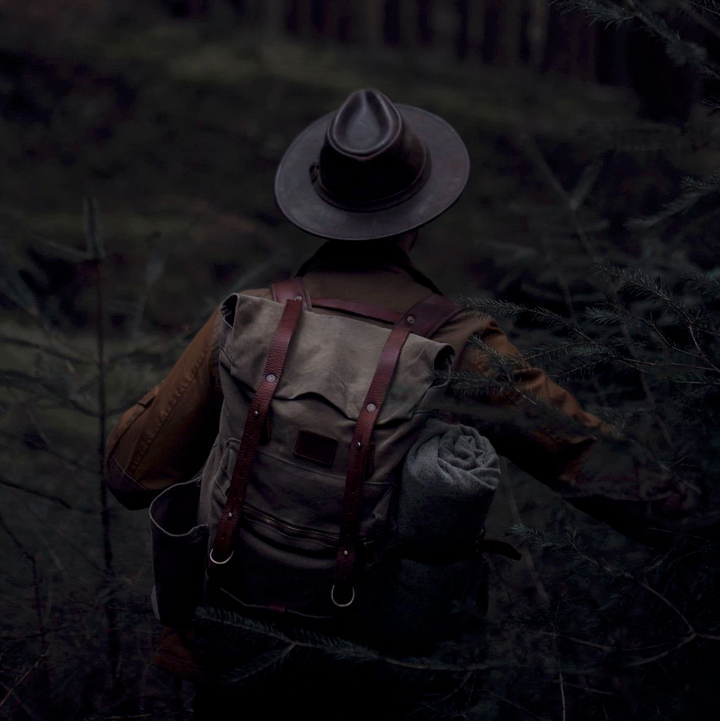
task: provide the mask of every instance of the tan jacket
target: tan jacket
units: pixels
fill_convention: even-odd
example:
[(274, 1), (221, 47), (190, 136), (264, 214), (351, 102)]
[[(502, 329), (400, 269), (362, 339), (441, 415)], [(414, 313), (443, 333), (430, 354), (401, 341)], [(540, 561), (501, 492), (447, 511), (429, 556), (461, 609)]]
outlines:
[[(672, 487), (668, 472), (650, 459), (642, 466), (629, 456), (627, 443), (617, 439), (613, 429), (582, 409), (576, 399), (536, 368), (522, 367), (516, 373), (517, 392), (465, 401), (463, 411), (471, 413), (498, 452), (587, 512), (631, 536), (659, 545), (668, 536), (648, 529), (671, 527), (676, 509), (687, 501), (684, 491)], [(191, 479), (201, 469), (215, 439), (222, 399), (217, 368), (219, 311), (214, 313), (194, 338), (167, 377), (121, 416), (107, 443), (107, 471), (110, 490), (127, 508), (145, 508), (161, 490), (175, 483)], [(437, 288), (413, 266), (408, 256), (393, 245), (367, 258), (366, 244), (355, 245), (330, 241), (300, 269), (310, 297), (326, 297), (360, 301), (403, 312)], [(487, 375), (490, 366), (486, 352), (466, 342), (474, 333), (489, 347), (506, 356), (519, 356), (519, 352), (493, 319), (468, 310), (460, 314), (433, 336), (434, 341), (450, 343), (455, 349), (458, 370)], [(188, 637), (178, 646), (176, 631), (166, 631), (158, 659), (162, 667), (197, 680), (197, 669), (187, 657)], [(245, 291), (252, 295), (270, 298), (270, 289)], [(597, 462), (609, 452), (614, 453), (614, 463)]]

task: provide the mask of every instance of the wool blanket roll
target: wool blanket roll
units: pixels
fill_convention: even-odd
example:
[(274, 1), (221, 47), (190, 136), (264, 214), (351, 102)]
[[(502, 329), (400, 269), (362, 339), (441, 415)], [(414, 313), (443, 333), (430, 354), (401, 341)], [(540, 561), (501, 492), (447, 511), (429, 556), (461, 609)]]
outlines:
[(398, 531), (400, 540), (423, 550), (438, 552), (452, 552), (473, 544), (482, 529), (499, 481), (501, 472), (499, 458), (490, 442), (475, 429), (469, 426), (449, 423), (430, 419), (405, 459), (398, 502)]
[[(499, 458), (489, 441), (474, 428), (430, 419), (408, 454), (404, 464), (398, 503), (398, 533), (400, 541), (420, 551), (453, 554), (471, 547), (480, 535), (501, 475)], [(433, 645), (451, 635), (462, 623), (462, 607), (473, 602), (477, 591), (482, 558), (477, 555), (448, 565), (428, 565), (406, 558), (392, 560), (386, 587), (379, 601), (375, 630), (380, 644), (416, 651)]]

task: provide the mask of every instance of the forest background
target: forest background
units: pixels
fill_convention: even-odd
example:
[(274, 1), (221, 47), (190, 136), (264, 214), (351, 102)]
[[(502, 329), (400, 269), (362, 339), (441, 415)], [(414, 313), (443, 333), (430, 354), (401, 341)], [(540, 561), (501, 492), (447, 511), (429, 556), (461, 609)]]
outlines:
[[(413, 258), (446, 293), (493, 311), (514, 342), (578, 396), (583, 405), (639, 439), (703, 495), (706, 511), (717, 510), (718, 322), (720, 262), (718, 244), (720, 28), (718, 3), (681, 1), (385, 0), (326, 2), (319, 0), (116, 0), (0, 0), (0, 405), (0, 599), (0, 719), (187, 719), (192, 689), (154, 669), (151, 658), (161, 629), (149, 609), (151, 574), (147, 517), (123, 510), (103, 489), (100, 450), (116, 417), (163, 376), (214, 307), (229, 293), (290, 275), (320, 244), (284, 222), (272, 199), (273, 171), (293, 136), (358, 87), (377, 86), (396, 101), (422, 106), (448, 119), (469, 145), (472, 177), (458, 206), (423, 231)], [(417, 700), (431, 716), (500, 719), (715, 718), (720, 587), (715, 545), (686, 531), (661, 555), (580, 513), (512, 466), (492, 509), (487, 535), (502, 536), (509, 528), (525, 543), (522, 563), (493, 560), (489, 621), (472, 643), (493, 648), (493, 669), (436, 658), (424, 670), (444, 669), (452, 691)]]

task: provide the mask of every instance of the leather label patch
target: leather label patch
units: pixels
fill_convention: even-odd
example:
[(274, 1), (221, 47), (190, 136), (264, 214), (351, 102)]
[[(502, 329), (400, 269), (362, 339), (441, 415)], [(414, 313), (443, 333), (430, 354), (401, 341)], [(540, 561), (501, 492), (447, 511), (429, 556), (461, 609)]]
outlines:
[(336, 451), (338, 444), (337, 440), (304, 430), (299, 430), (293, 454), (298, 457), (318, 464), (330, 468), (333, 464)]

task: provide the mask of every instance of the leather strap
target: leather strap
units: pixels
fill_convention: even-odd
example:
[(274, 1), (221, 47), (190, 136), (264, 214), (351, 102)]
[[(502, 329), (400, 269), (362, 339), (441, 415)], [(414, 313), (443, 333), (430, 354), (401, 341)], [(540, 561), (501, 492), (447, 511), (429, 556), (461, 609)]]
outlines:
[(402, 349), (411, 331), (409, 327), (395, 327), (391, 332), (384, 346), (373, 378), (358, 418), (351, 445), (345, 489), (336, 564), (335, 582), (331, 592), (331, 599), (337, 610), (347, 608), (353, 603), (355, 595), (353, 576), (358, 538), (363, 485), (368, 473), (368, 465), (373, 429), (378, 417), (397, 366)]
[(421, 300), (404, 313), (396, 324), (401, 327), (408, 327), (419, 336), (430, 338), (444, 325), (452, 318), (461, 312), (462, 308), (458, 307), (454, 302), (445, 296), (436, 294), (430, 294)]
[(291, 341), (301, 315), (303, 306), (300, 301), (293, 299), (286, 301), (285, 309), (272, 340), (262, 377), (249, 408), (244, 430), (227, 496), (226, 504), (219, 522), (213, 547), (210, 554), (210, 571), (213, 567), (227, 563), (232, 555), (232, 543), (241, 514), (246, 489), (250, 478), (251, 468), (257, 452), (262, 430), (265, 425), (271, 400), (279, 385)]
[(270, 288), (272, 295), (272, 299), (277, 302), (284, 303), (289, 300), (303, 301), (304, 308), (309, 311), (313, 310), (310, 298), (306, 291), (304, 283), (301, 277), (296, 277), (273, 283)]
[(414, 305), (404, 313), (401, 313), (375, 305), (353, 301), (330, 298), (316, 298), (312, 300), (313, 306), (340, 311), (380, 321), (409, 327), (416, 334), (425, 337), (430, 337), (441, 327), (462, 310), (446, 297), (438, 294), (430, 294)]
[(403, 314), (382, 307), (355, 301), (344, 300), (332, 298), (315, 298), (311, 301), (314, 307), (337, 310), (367, 318), (389, 323), (393, 325), (403, 318)]

